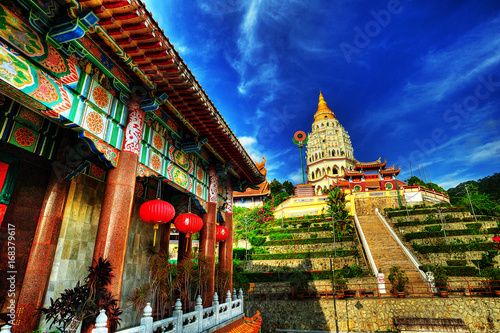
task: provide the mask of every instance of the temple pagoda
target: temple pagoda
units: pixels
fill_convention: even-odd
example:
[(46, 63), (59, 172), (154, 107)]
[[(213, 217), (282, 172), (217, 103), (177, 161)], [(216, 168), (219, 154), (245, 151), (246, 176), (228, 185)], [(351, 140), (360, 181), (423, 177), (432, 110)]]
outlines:
[(327, 189), (336, 186), (348, 187), (348, 183), (345, 181), (344, 177), (346, 170), (354, 170), (356, 166), (356, 162), (354, 158), (354, 154), (350, 138), (348, 133), (336, 118), (335, 114), (328, 106), (321, 92), (320, 91), (318, 107), (312, 125), (312, 131), (309, 135), (309, 140), (306, 147), (307, 165), (307, 182), (315, 187), (315, 194), (321, 194)]
[[(270, 190), (269, 183), (266, 178), (264, 182), (255, 187), (251, 187), (247, 188), (244, 192), (240, 191), (234, 191), (233, 194), (234, 205), (239, 207), (243, 207), (251, 209), (263, 206), (266, 200), (270, 195), (271, 191)], [(263, 161), (259, 163), (256, 163), (257, 168), (265, 178), (267, 174), (267, 170), (265, 167), (266, 160), (263, 156)]]

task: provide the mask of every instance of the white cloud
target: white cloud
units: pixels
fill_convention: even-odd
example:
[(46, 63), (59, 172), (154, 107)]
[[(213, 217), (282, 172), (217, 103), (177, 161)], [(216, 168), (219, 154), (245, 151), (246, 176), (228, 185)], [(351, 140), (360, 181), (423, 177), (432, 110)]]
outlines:
[(243, 136), (238, 139), (254, 162), (261, 162), (262, 160), (262, 153), (258, 150), (257, 145), (257, 139), (253, 137), (245, 136)]
[(288, 174), (287, 179), (291, 181), (294, 185), (303, 183), (303, 176), (302, 169), (300, 168), (298, 169), (297, 169), (292, 173)]

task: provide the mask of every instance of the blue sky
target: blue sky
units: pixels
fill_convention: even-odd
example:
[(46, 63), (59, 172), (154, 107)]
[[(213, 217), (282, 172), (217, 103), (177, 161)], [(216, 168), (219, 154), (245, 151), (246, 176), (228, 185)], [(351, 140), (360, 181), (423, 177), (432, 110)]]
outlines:
[(292, 142), (293, 134), (300, 129), (310, 134), (320, 88), (328, 105), (350, 135), (356, 160), (371, 161), (379, 157), (387, 158), (388, 165), (402, 165), (401, 180), (410, 177), (410, 160), (415, 174), (417, 164), (429, 170), (433, 181), (448, 189), (463, 181), (481, 178), (500, 171), (500, 2), (496, 0), (469, 1), (401, 0), (380, 1), (276, 0), (191, 0), (145, 0), (145, 4), (252, 158), (259, 163), (265, 155), (269, 179), (302, 183), (300, 152)]

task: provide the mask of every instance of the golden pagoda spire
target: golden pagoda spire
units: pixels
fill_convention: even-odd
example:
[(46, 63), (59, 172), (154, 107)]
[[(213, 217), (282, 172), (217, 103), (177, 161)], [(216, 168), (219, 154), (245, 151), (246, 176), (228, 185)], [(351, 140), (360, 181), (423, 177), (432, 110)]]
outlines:
[(327, 104), (322, 94), (321, 89), (320, 90), (320, 91), (318, 107), (317, 111), (314, 116), (314, 121), (325, 119), (335, 119), (335, 114), (329, 109)]

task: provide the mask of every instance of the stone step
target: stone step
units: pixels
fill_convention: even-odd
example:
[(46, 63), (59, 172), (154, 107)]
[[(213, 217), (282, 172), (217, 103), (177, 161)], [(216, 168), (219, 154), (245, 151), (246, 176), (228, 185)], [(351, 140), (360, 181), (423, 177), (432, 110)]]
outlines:
[(358, 216), (359, 221), (376, 265), (385, 275), (387, 281), (391, 266), (398, 266), (405, 271), (410, 281), (411, 282), (420, 284), (425, 283), (421, 276), (406, 255), (393, 238), (383, 223), (378, 218), (376, 215), (366, 215), (364, 216)]

